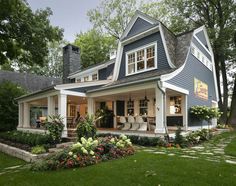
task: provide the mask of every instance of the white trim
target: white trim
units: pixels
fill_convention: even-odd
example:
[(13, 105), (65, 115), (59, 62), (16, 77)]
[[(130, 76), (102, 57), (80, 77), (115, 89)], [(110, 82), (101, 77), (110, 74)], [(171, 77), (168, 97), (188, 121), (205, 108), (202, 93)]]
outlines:
[(185, 124), (185, 129), (187, 132), (188, 126), (188, 95), (187, 94), (183, 97), (185, 97), (185, 111), (184, 116), (185, 122), (184, 120)]
[(64, 90), (60, 90), (60, 94), (65, 95), (69, 95), (82, 97), (86, 97), (86, 94), (84, 93), (72, 91)]
[(192, 36), (195, 38), (200, 45), (204, 48), (207, 53), (211, 56), (211, 51), (210, 53), (209, 48), (208, 50), (205, 46), (196, 35)]
[[(154, 42), (150, 43), (146, 45), (136, 48), (125, 53), (125, 64), (126, 68), (125, 71), (126, 71), (125, 75), (128, 76), (141, 73), (149, 71), (155, 69), (157, 69), (157, 42)], [(154, 61), (154, 67), (147, 69), (146, 67), (147, 63), (146, 58), (146, 49), (152, 46), (156, 47), (154, 48), (155, 52)], [(143, 70), (139, 70), (138, 72), (137, 67), (137, 52), (141, 50), (144, 50), (144, 65), (145, 65)], [(134, 61), (135, 67), (135, 72), (133, 73), (128, 74), (128, 55), (132, 53), (135, 53), (135, 63)]]
[(56, 85), (54, 88), (57, 90), (61, 90), (65, 89), (78, 88), (85, 87), (94, 86), (107, 84), (113, 81), (109, 80), (98, 80), (96, 81), (85, 82), (75, 83), (66, 84)]
[(59, 91), (55, 90), (51, 90), (51, 92), (43, 92), (38, 94), (40, 95), (35, 94), (31, 95), (28, 96), (18, 100), (18, 104), (21, 103), (25, 102), (29, 102), (40, 99), (45, 98), (46, 100), (48, 96), (54, 96), (58, 95)]
[(123, 46), (119, 40), (117, 54), (118, 54), (116, 60), (114, 67), (114, 71), (112, 81), (116, 81), (118, 78), (120, 67), (121, 62), (122, 58), (123, 50)]
[(160, 33), (164, 48), (167, 58), (168, 63), (171, 68), (176, 68), (176, 67), (172, 62), (170, 58), (169, 52), (168, 51), (166, 42), (163, 30), (162, 26), (161, 22), (159, 27), (160, 29)]
[(74, 72), (74, 73), (69, 75), (68, 78), (72, 79), (73, 78), (84, 76), (86, 76), (95, 72), (99, 70), (100, 69), (105, 68), (111, 64), (116, 62), (114, 60), (110, 60), (112, 61), (109, 61), (100, 65), (95, 66), (88, 69), (87, 69), (80, 71)]
[(189, 95), (189, 91), (185, 89), (171, 84), (166, 82), (162, 82), (162, 87), (170, 89), (184, 94)]
[(140, 18), (150, 23), (151, 24), (153, 24), (158, 23), (156, 22), (158, 21), (153, 18), (147, 15), (146, 15), (139, 11), (136, 11), (134, 16), (131, 19), (126, 27), (125, 31), (123, 33), (120, 38), (122, 39), (127, 36), (129, 32), (135, 23), (138, 18)]

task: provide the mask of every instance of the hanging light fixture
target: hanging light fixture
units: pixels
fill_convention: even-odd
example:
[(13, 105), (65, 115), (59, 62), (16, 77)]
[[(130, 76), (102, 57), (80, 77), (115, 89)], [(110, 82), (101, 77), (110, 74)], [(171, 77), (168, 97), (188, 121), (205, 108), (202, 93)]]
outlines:
[(145, 91), (145, 95), (144, 100), (145, 102), (149, 102), (149, 98), (148, 100), (146, 94), (146, 89)]
[(129, 94), (129, 98), (128, 103), (129, 105), (132, 101), (131, 98), (131, 94)]

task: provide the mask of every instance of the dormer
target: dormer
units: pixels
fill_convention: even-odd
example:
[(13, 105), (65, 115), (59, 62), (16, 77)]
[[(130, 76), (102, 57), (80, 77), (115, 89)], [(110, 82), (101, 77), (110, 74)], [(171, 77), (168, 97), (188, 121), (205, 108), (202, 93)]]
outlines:
[(139, 74), (143, 74), (152, 73), (156, 71), (164, 70), (169, 69), (176, 68), (175, 61), (175, 54), (176, 38), (174, 34), (165, 27), (162, 23), (155, 19), (137, 10), (135, 14), (131, 19), (120, 39), (119, 44), (115, 67), (113, 80), (115, 81), (121, 79), (132, 76), (135, 76)]

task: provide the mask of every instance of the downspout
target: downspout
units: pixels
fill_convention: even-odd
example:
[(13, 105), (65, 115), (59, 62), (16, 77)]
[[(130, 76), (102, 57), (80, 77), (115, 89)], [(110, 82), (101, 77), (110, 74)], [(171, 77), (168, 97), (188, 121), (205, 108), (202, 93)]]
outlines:
[(164, 120), (163, 120), (165, 131), (167, 141), (169, 144), (169, 136), (166, 120), (166, 93), (161, 87), (161, 83), (160, 78), (157, 83), (157, 85), (158, 89), (162, 92), (163, 96), (163, 110)]

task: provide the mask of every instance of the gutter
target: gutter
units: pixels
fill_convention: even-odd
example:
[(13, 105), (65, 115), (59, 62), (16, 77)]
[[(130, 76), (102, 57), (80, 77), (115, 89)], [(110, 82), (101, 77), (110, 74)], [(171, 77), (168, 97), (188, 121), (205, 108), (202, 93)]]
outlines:
[(163, 106), (163, 110), (164, 120), (163, 120), (166, 136), (168, 144), (169, 142), (169, 135), (167, 126), (166, 117), (166, 93), (161, 87), (161, 83), (160, 79), (158, 79), (157, 86), (158, 89), (162, 92), (163, 96), (163, 104), (164, 102)]

